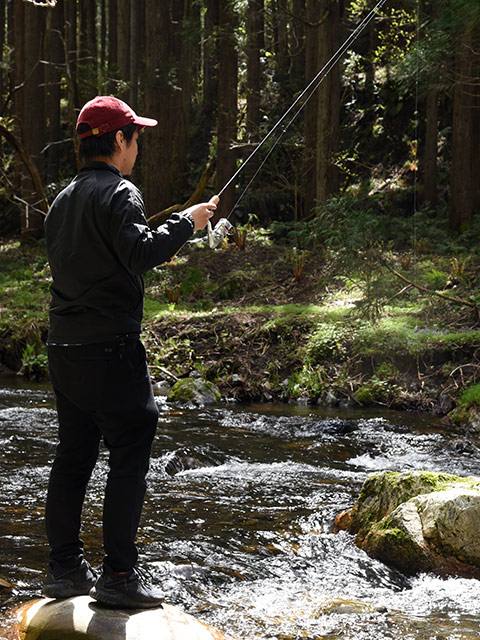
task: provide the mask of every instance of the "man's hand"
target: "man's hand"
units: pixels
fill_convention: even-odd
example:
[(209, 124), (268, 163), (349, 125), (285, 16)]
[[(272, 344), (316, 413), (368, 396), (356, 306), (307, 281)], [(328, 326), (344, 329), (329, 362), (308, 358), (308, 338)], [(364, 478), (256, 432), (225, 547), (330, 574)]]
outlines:
[(190, 207), (185, 210), (188, 213), (193, 216), (194, 224), (194, 231), (200, 230), (205, 228), (209, 219), (213, 216), (216, 206), (219, 201), (219, 197), (215, 195), (206, 203), (201, 203)]

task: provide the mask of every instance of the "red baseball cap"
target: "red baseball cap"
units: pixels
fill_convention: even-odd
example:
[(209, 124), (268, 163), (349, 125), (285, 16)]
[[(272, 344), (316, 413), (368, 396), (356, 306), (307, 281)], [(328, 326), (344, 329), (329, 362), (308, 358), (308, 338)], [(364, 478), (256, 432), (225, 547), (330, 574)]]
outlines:
[(85, 104), (81, 110), (77, 122), (77, 129), (80, 124), (84, 123), (90, 126), (91, 130), (78, 134), (80, 139), (88, 137), (91, 135), (99, 136), (116, 130), (129, 124), (136, 124), (140, 127), (148, 126), (152, 127), (158, 124), (157, 120), (138, 116), (128, 104), (117, 98), (110, 96), (98, 96)]

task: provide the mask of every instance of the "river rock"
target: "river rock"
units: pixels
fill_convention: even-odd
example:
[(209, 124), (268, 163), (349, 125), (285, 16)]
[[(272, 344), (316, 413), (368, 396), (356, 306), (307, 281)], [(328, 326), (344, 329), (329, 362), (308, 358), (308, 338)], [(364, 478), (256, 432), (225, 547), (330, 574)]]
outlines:
[(475, 405), (468, 407), (458, 407), (451, 411), (447, 416), (445, 422), (452, 424), (462, 433), (467, 433), (478, 439), (480, 435), (480, 408)]
[(192, 403), (200, 406), (213, 404), (217, 404), (222, 399), (218, 387), (212, 383), (201, 378), (186, 378), (180, 380), (174, 384), (169, 393), (168, 399), (173, 402)]
[(43, 599), (29, 602), (21, 607), (17, 613), (16, 639), (22, 640), (102, 640), (226, 640), (226, 636), (218, 630), (201, 622), (172, 605), (164, 604), (162, 608), (146, 610), (116, 610), (103, 608), (87, 595), (64, 600)]
[(165, 470), (169, 475), (173, 476), (181, 472), (189, 470), (193, 470), (202, 468), (215, 466), (214, 463), (206, 459), (200, 460), (197, 456), (192, 455), (185, 451), (176, 451), (171, 454), (166, 461)]
[(430, 571), (444, 575), (480, 576), (480, 531), (478, 525), (480, 521), (480, 478), (462, 478), (448, 474), (425, 472), (412, 472), (402, 473), (387, 472), (372, 476), (365, 482), (358, 500), (352, 509), (337, 516), (335, 522), (337, 529), (344, 529), (356, 534), (356, 544), (370, 555), (409, 575)]
[(162, 380), (152, 385), (154, 394), (156, 396), (168, 397), (168, 396), (170, 392), (170, 386), (168, 382)]
[[(372, 524), (379, 521), (403, 503), (415, 496), (431, 492), (451, 483), (461, 480), (458, 476), (448, 474), (414, 471), (405, 473), (387, 472), (372, 475), (364, 482), (358, 499), (352, 509), (337, 516), (336, 521), (338, 528), (347, 529), (363, 538), (369, 530)], [(346, 526), (341, 526), (340, 522), (343, 518)]]
[(340, 615), (358, 614), (373, 613), (379, 610), (372, 605), (372, 604), (349, 599), (338, 598), (330, 600), (326, 602), (317, 610), (316, 615), (318, 616), (323, 615), (342, 614)]
[(0, 574), (0, 590), (7, 589), (11, 589), (15, 587), (16, 585), (10, 581), (7, 577)]

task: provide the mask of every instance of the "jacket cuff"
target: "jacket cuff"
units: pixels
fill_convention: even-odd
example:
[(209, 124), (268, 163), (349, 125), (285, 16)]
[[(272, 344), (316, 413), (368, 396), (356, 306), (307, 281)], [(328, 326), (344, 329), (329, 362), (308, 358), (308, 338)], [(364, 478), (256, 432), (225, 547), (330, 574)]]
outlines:
[(192, 227), (192, 231), (194, 230), (195, 224), (193, 217), (189, 212), (184, 212), (183, 215), (183, 217), (187, 219), (190, 223)]

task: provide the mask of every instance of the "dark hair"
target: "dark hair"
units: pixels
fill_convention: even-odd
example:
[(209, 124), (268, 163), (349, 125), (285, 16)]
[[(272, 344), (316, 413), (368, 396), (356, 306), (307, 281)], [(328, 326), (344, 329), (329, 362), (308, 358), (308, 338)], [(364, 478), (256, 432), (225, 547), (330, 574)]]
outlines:
[[(122, 131), (126, 141), (130, 143), (137, 128), (137, 124), (131, 123), (114, 131), (98, 136), (92, 135), (80, 140), (79, 155), (85, 161), (89, 161), (96, 157), (111, 157), (115, 151), (115, 138), (117, 131)], [(80, 123), (77, 128), (77, 133), (81, 134), (88, 131), (92, 128), (86, 123)]]

